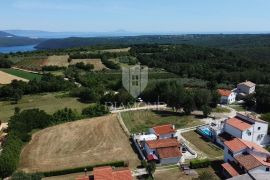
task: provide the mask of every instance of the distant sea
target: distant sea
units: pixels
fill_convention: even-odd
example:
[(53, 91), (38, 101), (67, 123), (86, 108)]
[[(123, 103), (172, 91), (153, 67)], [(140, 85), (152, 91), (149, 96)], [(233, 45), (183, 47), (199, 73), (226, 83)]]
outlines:
[(36, 50), (35, 47), (37, 45), (26, 45), (24, 46), (16, 46), (4, 47), (0, 47), (0, 53), (9, 53), (13, 52), (13, 53), (21, 51), (20, 52), (32, 51)]

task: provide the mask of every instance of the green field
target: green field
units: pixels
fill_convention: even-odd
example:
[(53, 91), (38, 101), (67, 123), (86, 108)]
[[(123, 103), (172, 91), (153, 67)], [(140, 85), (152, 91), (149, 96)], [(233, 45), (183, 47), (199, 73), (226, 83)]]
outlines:
[(19, 100), (18, 104), (12, 104), (12, 102), (8, 101), (0, 101), (0, 120), (5, 122), (9, 120), (9, 119), (14, 113), (14, 108), (18, 106), (21, 110), (34, 108), (38, 108), (46, 111), (46, 112), (51, 114), (60, 109), (62, 109), (66, 107), (70, 108), (75, 109), (78, 111), (80, 111), (84, 108), (91, 104), (85, 104), (80, 102), (76, 100), (76, 98), (69, 97), (65, 97), (63, 93), (48, 93), (50, 94), (29, 95), (23, 96), (24, 97), (20, 100)]
[(32, 73), (24, 71), (13, 69), (9, 68), (11, 69), (2, 69), (0, 70), (9, 74), (17, 76), (25, 79), (32, 80), (37, 79), (35, 80), (40, 80), (42, 76), (42, 75)]
[(121, 113), (124, 122), (127, 127), (130, 131), (131, 133), (146, 132), (149, 127), (152, 127), (158, 125), (166, 124), (170, 123), (175, 125), (177, 129), (178, 128), (182, 128), (194, 126), (202, 124), (201, 123), (201, 122), (193, 116), (187, 116), (180, 113), (178, 113), (170, 111), (156, 111), (144, 110), (142, 111), (132, 111)]

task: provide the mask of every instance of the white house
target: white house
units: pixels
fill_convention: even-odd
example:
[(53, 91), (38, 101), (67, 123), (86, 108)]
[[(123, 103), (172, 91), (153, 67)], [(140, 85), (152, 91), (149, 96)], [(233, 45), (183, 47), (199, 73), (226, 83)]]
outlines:
[(227, 178), (232, 177), (236, 177), (242, 174), (246, 174), (246, 173), (251, 176), (258, 174), (262, 175), (263, 174), (269, 177), (270, 177), (270, 153), (266, 150), (260, 146), (252, 142), (246, 141), (242, 139), (238, 138), (234, 138), (233, 140), (227, 141), (224, 142), (224, 159), (225, 163), (223, 165), (222, 163), (223, 171), (224, 174)]
[(244, 81), (246, 82), (239, 83), (237, 86), (237, 92), (240, 94), (247, 94), (245, 95), (251, 94), (255, 92), (256, 84), (250, 81)]
[(152, 127), (154, 128), (149, 128), (149, 134), (155, 134), (159, 139), (172, 138), (176, 137), (176, 133), (175, 126), (171, 124), (166, 124), (168, 125), (163, 125)]
[(218, 89), (218, 94), (221, 96), (220, 101), (221, 104), (230, 104), (235, 102), (236, 98), (236, 93), (233, 91), (225, 89)]
[(249, 114), (241, 113), (237, 113), (235, 117), (233, 118), (228, 119), (224, 121), (223, 132), (223, 134), (226, 133), (234, 137), (240, 138), (247, 141), (253, 142), (259, 145), (264, 145), (268, 143), (270, 138), (267, 134), (268, 130), (268, 122), (262, 120), (256, 117)]

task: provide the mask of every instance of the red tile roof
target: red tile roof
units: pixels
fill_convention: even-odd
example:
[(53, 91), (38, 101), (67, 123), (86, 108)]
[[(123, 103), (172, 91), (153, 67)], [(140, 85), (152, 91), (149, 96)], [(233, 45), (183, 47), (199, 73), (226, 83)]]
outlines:
[(239, 138), (234, 138), (233, 140), (225, 141), (224, 143), (231, 151), (236, 152), (237, 152), (243, 149), (247, 148), (247, 146), (243, 143), (242, 142)]
[(161, 148), (157, 149), (157, 151), (159, 155), (160, 158), (165, 158), (180, 157), (182, 155), (178, 147), (168, 147), (164, 148)]
[(114, 180), (132, 180), (132, 175), (131, 171), (127, 168), (119, 170), (117, 170), (113, 171), (113, 176)]
[(108, 166), (104, 167), (102, 167), (94, 168), (93, 172), (94, 178), (96, 180), (113, 180), (112, 173), (112, 168)]
[(228, 148), (234, 152), (236, 152), (246, 148), (252, 149), (257, 151), (265, 153), (270, 153), (267, 150), (260, 146), (255, 143), (243, 140), (244, 139), (236, 138), (232, 139), (234, 140), (225, 141), (224, 143)]
[(94, 178), (96, 180), (132, 180), (132, 175), (131, 171), (127, 168), (122, 169), (114, 170), (110, 167), (97, 167), (99, 168), (94, 168), (93, 172)]
[(222, 166), (232, 177), (237, 176), (240, 174), (228, 163), (223, 163)]
[(80, 176), (82, 177), (77, 177), (76, 180), (89, 180), (89, 176)]
[(242, 154), (235, 157), (235, 158), (246, 170), (250, 170), (260, 166), (262, 165), (254, 156), (249, 154), (245, 154), (245, 155)]
[(252, 124), (250, 124), (236, 117), (229, 119), (225, 122), (225, 123), (230, 125), (235, 128), (240, 129), (238, 130), (243, 131), (250, 128), (251, 126), (252, 128)]
[(177, 130), (173, 129), (173, 125), (172, 124), (169, 124), (165, 125), (157, 126), (153, 127), (154, 130), (156, 135), (160, 135), (164, 134), (175, 133), (176, 131)]
[(149, 147), (149, 148), (153, 149), (167, 147), (179, 147), (180, 143), (176, 140), (178, 139), (172, 138), (168, 138), (170, 139), (161, 139), (146, 141), (146, 143)]
[(233, 93), (229, 90), (223, 89), (218, 89), (218, 92), (220, 96), (226, 96), (227, 97), (231, 95), (229, 94)]

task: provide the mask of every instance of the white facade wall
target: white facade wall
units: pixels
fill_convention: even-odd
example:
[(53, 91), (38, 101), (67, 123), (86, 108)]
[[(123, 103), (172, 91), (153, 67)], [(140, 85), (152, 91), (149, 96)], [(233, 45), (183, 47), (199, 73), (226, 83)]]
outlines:
[(242, 138), (242, 134), (241, 130), (238, 129), (233, 127), (233, 126), (230, 125), (226, 123), (224, 125), (224, 131), (230, 134), (235, 137)]
[(251, 87), (249, 87), (243, 84), (238, 84), (237, 87), (238, 94), (239, 93), (251, 94), (255, 92), (255, 86)]
[(247, 141), (251, 141), (252, 143), (253, 139), (253, 134), (254, 136), (253, 130), (253, 126), (248, 129), (242, 132), (242, 137), (240, 138)]
[(269, 180), (270, 178), (270, 171), (266, 171), (267, 166), (259, 166), (259, 167), (249, 170), (249, 173), (253, 173), (251, 174), (256, 173), (268, 173), (269, 175)]
[(168, 158), (164, 158), (160, 159), (160, 163), (163, 165), (170, 164), (176, 164), (180, 161), (181, 157), (180, 156), (178, 157)]
[(257, 144), (261, 144), (260, 145), (267, 143), (269, 141), (269, 137), (267, 135), (268, 127), (268, 123), (255, 122), (253, 132), (253, 142)]

